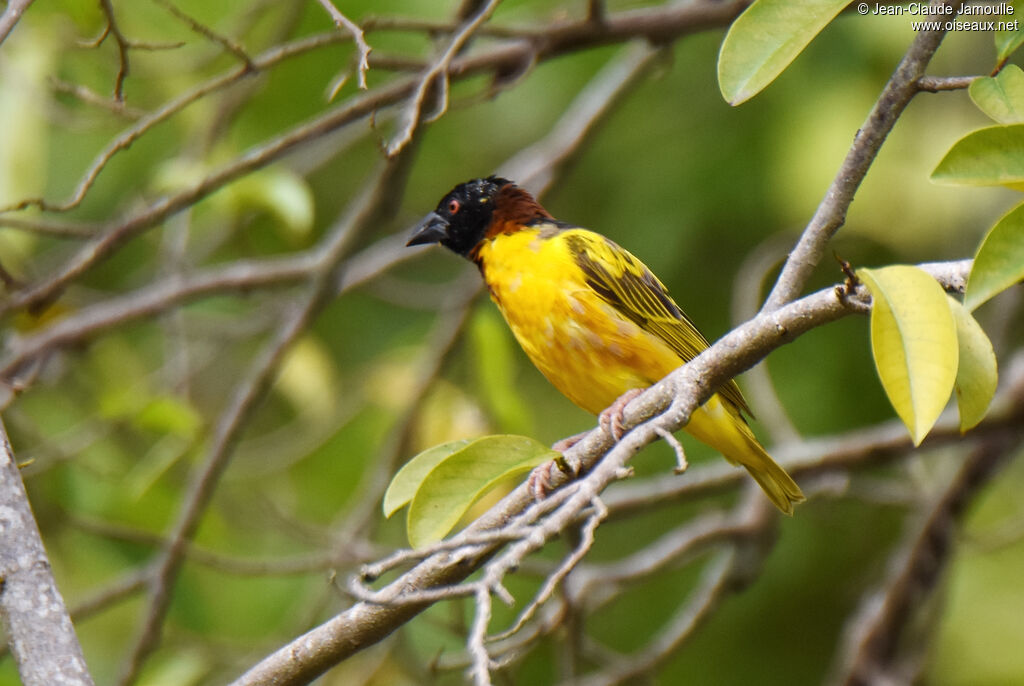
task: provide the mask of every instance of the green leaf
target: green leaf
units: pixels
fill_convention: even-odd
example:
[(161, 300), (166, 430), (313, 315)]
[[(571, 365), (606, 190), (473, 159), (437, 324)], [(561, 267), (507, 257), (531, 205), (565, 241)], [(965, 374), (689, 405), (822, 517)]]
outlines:
[(995, 31), (994, 40), (998, 59), (1001, 61), (1006, 59), (1024, 43), (1024, 29), (1019, 21), (1024, 10), (1024, 3), (1020, 0), (1014, 0), (1011, 4), (1013, 12), (1002, 15), (1001, 20), (1009, 24), (1015, 24), (1012, 29)]
[(305, 236), (311, 231), (314, 221), (314, 200), (312, 191), (305, 179), (287, 168), (277, 166), (264, 169), (241, 179), (228, 188), (240, 209), (254, 208), (264, 210), (279, 219), (279, 225), (293, 235), (299, 237)]
[(469, 336), (481, 399), (498, 424), (500, 430), (512, 433), (524, 433), (530, 431), (532, 424), (529, 410), (524, 402), (515, 382), (515, 353), (508, 329), (492, 307), (478, 309), (470, 323)]
[(990, 340), (976, 320), (960, 302), (953, 298), (947, 296), (950, 308), (956, 325), (959, 354), (955, 389), (960, 417), (960, 430), (964, 432), (976, 425), (983, 419), (996, 390), (998, 377), (996, 357)]
[(920, 444), (942, 411), (953, 389), (958, 367), (958, 347), (955, 323), (944, 291), (930, 275), (915, 267), (898, 265), (877, 269), (862, 269), (857, 272), (872, 294), (873, 302), (870, 320), (872, 350), (879, 376), (890, 402), (910, 432), (915, 445)]
[(392, 480), (384, 496), (383, 503), (383, 509), (385, 517), (390, 518), (396, 511), (409, 503), (427, 475), (441, 462), (452, 454), (468, 445), (471, 441), (467, 439), (460, 439), (435, 446), (418, 454), (409, 460), (396, 474)]
[(480, 438), (443, 459), (424, 479), (412, 500), (408, 513), (408, 538), (415, 549), (441, 540), (458, 522), (476, 500), (503, 479), (521, 474), (559, 454), (527, 436), (498, 435)]
[(732, 105), (740, 104), (754, 96), (777, 78), (822, 29), (848, 4), (848, 0), (756, 0), (732, 24), (722, 44), (718, 62), (718, 81), (723, 97)]
[(136, 424), (140, 427), (160, 433), (170, 433), (184, 438), (191, 439), (196, 435), (203, 425), (203, 418), (196, 409), (181, 398), (175, 395), (163, 394), (151, 398), (141, 410), (136, 418)]
[(980, 245), (975, 256), (965, 293), (964, 304), (967, 309), (972, 311), (995, 295), (1024, 279), (1024, 204), (1020, 204), (999, 220), (990, 230)]
[(1011, 64), (1006, 66), (997, 76), (974, 79), (969, 88), (969, 95), (979, 109), (1000, 124), (1012, 124), (1024, 122), (1024, 72), (1016, 65)]
[(1024, 123), (984, 128), (968, 134), (955, 143), (932, 173), (931, 180), (938, 183), (953, 185), (982, 186), (1000, 185), (1024, 191)]
[(294, 344), (282, 362), (274, 388), (287, 398), (300, 416), (307, 417), (311, 423), (329, 423), (337, 411), (338, 401), (343, 395), (340, 388), (339, 375), (327, 346), (316, 335), (305, 335)]

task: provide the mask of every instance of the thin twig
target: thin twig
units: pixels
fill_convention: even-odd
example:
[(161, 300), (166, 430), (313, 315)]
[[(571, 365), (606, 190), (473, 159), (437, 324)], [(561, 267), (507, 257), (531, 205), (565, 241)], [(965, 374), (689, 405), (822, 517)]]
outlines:
[(171, 590), (181, 566), (186, 543), (194, 534), (232, 454), (232, 449), (243, 426), (267, 391), (286, 352), (305, 330), (323, 306), (332, 298), (339, 266), (350, 242), (366, 224), (377, 216), (383, 203), (392, 199), (394, 178), (403, 176), (406, 158), (391, 161), (354, 205), (350, 213), (324, 240), (318, 254), (318, 269), (313, 273), (307, 291), (255, 363), (247, 376), (237, 387), (231, 402), (221, 417), (209, 450), (190, 486), (164, 552), (156, 562), (150, 584), (148, 606), (137, 638), (126, 663), (119, 683), (123, 686), (134, 682), (145, 660), (158, 644), (164, 619), (171, 599)]
[(358, 64), (357, 68), (359, 89), (363, 90), (367, 89), (366, 75), (369, 69), (369, 57), (371, 48), (366, 41), (363, 31), (360, 27), (349, 19), (329, 0), (318, 0), (322, 7), (326, 10), (340, 30), (348, 32), (351, 36), (356, 46), (358, 53)]
[(137, 120), (146, 114), (143, 110), (128, 106), (122, 101), (115, 100), (99, 95), (84, 85), (69, 83), (55, 77), (51, 77), (50, 82), (56, 92), (70, 95), (85, 103), (101, 108), (122, 117), (133, 120)]
[[(1, 313), (51, 300), (68, 283), (111, 254), (125, 242), (217, 190), (242, 175), (273, 162), (297, 147), (409, 96), (416, 88), (416, 78), (398, 80), (355, 97), (346, 104), (249, 151), (192, 186), (157, 202), (135, 215), (116, 224), (85, 246), (45, 281), (17, 292), (0, 307)], [(552, 27), (549, 38), (538, 47), (520, 43), (496, 46), (481, 53), (454, 59), (449, 72), (452, 77), (465, 78), (481, 72), (498, 71), (521, 64), (525, 58), (547, 59), (570, 51), (644, 36), (663, 41), (728, 21), (746, 5), (742, 0), (725, 3), (703, 0), (697, 3), (626, 12), (609, 16), (599, 29), (586, 21)], [(25, 200), (8, 209), (21, 209), (34, 205), (62, 212), (79, 204), (101, 170), (118, 150), (123, 150), (155, 124), (208, 93), (236, 82), (246, 71), (241, 69), (206, 83), (150, 115), (113, 143), (99, 156), (71, 199), (62, 206), (50, 206), (41, 199)], [(267, 60), (282, 59), (282, 52), (295, 53), (340, 40), (337, 31), (265, 53)], [(259, 68), (263, 66), (258, 57), (254, 62)]]
[(571, 682), (575, 686), (613, 686), (625, 683), (635, 683), (638, 678), (651, 672), (659, 664), (669, 657), (711, 614), (728, 592), (737, 559), (736, 549), (730, 548), (716, 554), (702, 575), (699, 586), (691, 596), (688, 603), (680, 608), (663, 631), (644, 651), (625, 662), (621, 662), (589, 678)]
[(916, 83), (917, 88), (922, 91), (935, 93), (944, 91), (959, 90), (966, 89), (976, 80), (983, 77), (976, 76), (939, 77), (932, 76), (921, 76)]
[(151, 0), (155, 3), (167, 10), (170, 14), (184, 23), (194, 32), (199, 34), (216, 43), (235, 56), (244, 64), (247, 71), (252, 71), (256, 69), (255, 64), (241, 45), (227, 37), (219, 34), (189, 15), (167, 0)]
[[(71, 196), (63, 202), (56, 203), (40, 198), (30, 198), (0, 209), (2, 213), (34, 207), (53, 212), (67, 212), (79, 206), (101, 172), (117, 153), (127, 149), (137, 140), (156, 126), (206, 96), (230, 87), (250, 75), (253, 71), (243, 67), (233, 68), (188, 90), (147, 115), (108, 144), (96, 157), (79, 182)], [(281, 62), (341, 40), (336, 31), (312, 36), (271, 48), (252, 60), (256, 72), (264, 70)]]
[(107, 27), (98, 42), (97, 47), (108, 35), (113, 37), (117, 46), (119, 58), (119, 68), (115, 78), (114, 97), (115, 101), (124, 102), (123, 85), (130, 72), (129, 48), (130, 43), (121, 31), (115, 17), (114, 11), (110, 0), (100, 0), (100, 5), (106, 17)]
[(598, 497), (592, 501), (593, 511), (586, 519), (582, 527), (580, 539), (571, 552), (556, 569), (546, 579), (544, 584), (530, 603), (524, 609), (511, 627), (500, 634), (492, 637), (488, 640), (496, 641), (510, 636), (518, 632), (534, 615), (539, 608), (548, 600), (563, 581), (579, 564), (583, 558), (591, 549), (595, 541), (595, 534), (597, 527), (608, 517), (608, 510)]
[(453, 36), (442, 54), (419, 79), (410, 101), (403, 113), (404, 124), (400, 132), (387, 147), (388, 156), (395, 156), (409, 143), (423, 115), (424, 102), (431, 89), (436, 87), (438, 107), (430, 119), (435, 119), (441, 116), (448, 107), (449, 72), (452, 61), (477, 29), (488, 19), (502, 0), (489, 0), (475, 14), (462, 25), (457, 33)]

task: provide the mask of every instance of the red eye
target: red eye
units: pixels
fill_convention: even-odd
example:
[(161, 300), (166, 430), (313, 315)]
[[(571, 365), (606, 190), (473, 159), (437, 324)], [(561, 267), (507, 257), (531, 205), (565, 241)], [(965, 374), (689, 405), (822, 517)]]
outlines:
[(449, 213), (453, 215), (457, 213), (461, 206), (458, 200), (453, 199), (449, 201), (448, 208)]

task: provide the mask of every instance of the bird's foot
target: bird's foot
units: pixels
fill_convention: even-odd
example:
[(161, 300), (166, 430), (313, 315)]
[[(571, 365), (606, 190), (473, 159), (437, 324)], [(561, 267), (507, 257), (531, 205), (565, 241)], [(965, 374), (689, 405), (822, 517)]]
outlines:
[(622, 438), (623, 432), (624, 411), (627, 404), (647, 389), (635, 388), (626, 392), (616, 399), (614, 403), (599, 415), (599, 424), (602, 429), (617, 441)]
[(554, 479), (556, 475), (557, 466), (555, 461), (551, 460), (540, 465), (532, 470), (527, 480), (527, 487), (536, 502), (544, 500), (550, 492), (554, 491)]
[[(529, 491), (537, 501), (543, 500), (546, 496), (554, 490), (554, 480), (559, 472), (573, 477), (578, 476), (578, 471), (560, 454), (556, 459), (544, 463), (535, 468), (530, 474), (527, 480), (527, 484)], [(585, 437), (590, 432), (581, 432), (581, 433), (559, 440), (551, 446), (552, 450), (562, 454)]]

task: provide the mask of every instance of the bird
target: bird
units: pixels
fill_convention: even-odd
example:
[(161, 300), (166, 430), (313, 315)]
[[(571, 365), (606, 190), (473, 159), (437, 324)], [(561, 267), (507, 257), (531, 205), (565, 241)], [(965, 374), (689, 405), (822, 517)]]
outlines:
[[(663, 284), (639, 258), (599, 233), (555, 219), (529, 192), (503, 177), (491, 176), (461, 183), (448, 192), (415, 229), (407, 246), (437, 243), (476, 264), (491, 297), (527, 356), (545, 377), (576, 406), (610, 421), (614, 437), (627, 401), (709, 347), (709, 342), (671, 297)], [(771, 501), (783, 513), (790, 514), (805, 497), (791, 476), (768, 455), (743, 416), (751, 412), (735, 380), (730, 380), (693, 413), (684, 430), (719, 452), (730, 462), (745, 467)]]

